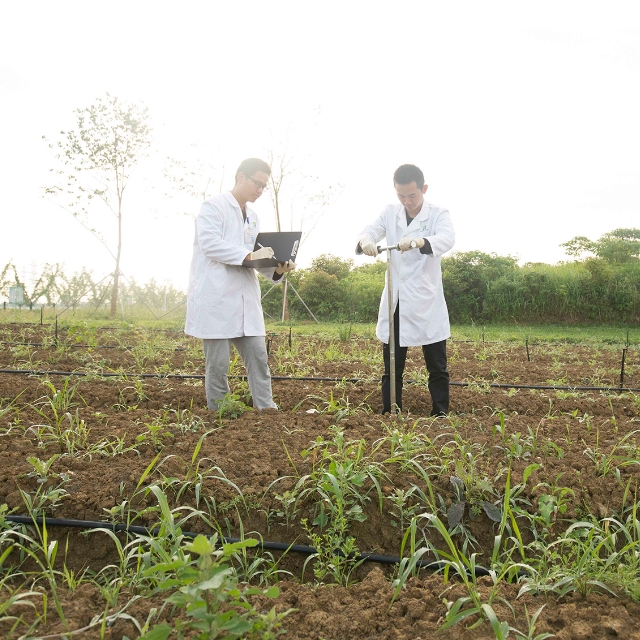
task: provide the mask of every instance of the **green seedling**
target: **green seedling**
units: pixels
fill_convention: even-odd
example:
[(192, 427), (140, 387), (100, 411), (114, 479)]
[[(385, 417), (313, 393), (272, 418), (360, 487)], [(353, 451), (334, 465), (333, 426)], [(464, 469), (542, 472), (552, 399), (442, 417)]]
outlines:
[(276, 511), (275, 515), (279, 518), (284, 520), (286, 528), (290, 528), (297, 517), (298, 513), (298, 492), (286, 490), (281, 494), (275, 494), (274, 498), (280, 505), (280, 509)]
[(308, 556), (304, 563), (302, 573), (303, 577), (308, 564), (313, 563), (313, 571), (316, 578), (320, 583), (324, 583), (330, 577), (334, 583), (347, 587), (352, 583), (353, 572), (365, 560), (356, 558), (359, 554), (355, 539), (351, 536), (345, 534), (347, 527), (346, 521), (334, 521), (330, 527), (322, 533), (317, 533), (306, 519), (302, 519), (301, 523), (309, 538), (312, 546), (316, 549), (315, 553)]
[(490, 623), (497, 638), (506, 638), (509, 630), (507, 623), (498, 621), (492, 606), (497, 597), (498, 586), (503, 579), (514, 570), (514, 566), (505, 567), (502, 573), (490, 570), (489, 575), (492, 585), (487, 595), (488, 602), (483, 602), (483, 597), (478, 587), (476, 566), (476, 553), (472, 554), (468, 557), (461, 552), (444, 525), (436, 515), (426, 513), (421, 515), (416, 519), (426, 521), (427, 526), (436, 530), (445, 541), (446, 549), (437, 551), (433, 544), (426, 541), (427, 546), (444, 566), (443, 572), (445, 585), (448, 581), (450, 572), (455, 572), (466, 588), (468, 595), (460, 598), (455, 602), (445, 601), (447, 612), (440, 630), (444, 630), (461, 622), (474, 615), (479, 617), (468, 629), (473, 629), (479, 626), (486, 620)]
[(545, 632), (539, 634), (535, 634), (535, 629), (538, 618), (546, 605), (543, 605), (536, 610), (533, 614), (529, 614), (528, 609), (525, 604), (525, 616), (527, 627), (526, 631), (521, 631), (514, 627), (509, 627), (516, 635), (517, 640), (546, 640), (555, 636), (553, 633)]
[(407, 490), (403, 490), (396, 487), (391, 495), (385, 497), (393, 506), (389, 513), (397, 520), (391, 520), (392, 526), (398, 526), (401, 532), (404, 532), (409, 523), (417, 514), (420, 509), (424, 508), (424, 504), (420, 501), (414, 502), (415, 497), (420, 491), (416, 484)]
[(221, 401), (219, 402), (217, 411), (219, 424), (222, 424), (222, 419), (235, 419), (251, 409), (243, 402), (242, 402), (237, 394), (227, 393)]
[(153, 447), (157, 454), (159, 452), (165, 447), (165, 440), (170, 439), (174, 439), (174, 435), (169, 431), (165, 429), (164, 425), (155, 423), (145, 423), (147, 430), (136, 437), (136, 442), (140, 444), (147, 444)]
[(191, 542), (183, 543), (176, 556), (167, 562), (151, 566), (145, 571), (145, 575), (159, 579), (159, 591), (171, 591), (167, 603), (184, 612), (186, 618), (175, 620), (175, 626), (165, 624), (155, 625), (143, 638), (158, 640), (166, 640), (173, 631), (203, 640), (216, 637), (241, 638), (257, 633), (267, 638), (279, 628), (284, 618), (291, 610), (276, 615), (275, 607), (267, 614), (259, 614), (250, 602), (250, 597), (258, 595), (269, 598), (275, 598), (279, 592), (276, 586), (266, 589), (242, 586), (236, 581), (230, 561), (233, 555), (248, 547), (257, 546), (257, 540), (249, 539), (238, 543), (218, 545), (216, 535), (209, 539), (200, 534)]
[[(598, 428), (596, 435), (596, 442), (595, 447), (587, 447), (583, 453), (595, 464), (595, 474), (604, 477), (612, 471), (617, 479), (621, 480), (620, 468), (627, 466), (640, 464), (640, 460), (636, 456), (637, 447), (629, 444), (628, 440), (640, 432), (639, 430), (635, 430), (628, 433), (619, 440), (613, 445), (608, 453), (600, 449), (599, 442), (599, 437), (600, 433)], [(632, 455), (623, 455), (628, 452)]]
[(61, 478), (60, 474), (51, 472), (51, 467), (60, 456), (60, 454), (55, 454), (45, 461), (41, 460), (36, 457), (28, 457), (27, 462), (33, 467), (33, 471), (28, 473), (26, 477), (36, 477), (38, 484), (44, 484), (51, 478)]
[(38, 414), (46, 420), (53, 418), (53, 422), (52, 426), (59, 428), (66, 416), (78, 404), (74, 400), (77, 390), (77, 384), (74, 385), (70, 384), (70, 379), (66, 378), (61, 389), (57, 389), (49, 380), (44, 380), (42, 384), (48, 389), (49, 394), (41, 398), (33, 404), (31, 406)]
[[(469, 503), (469, 513), (473, 519), (478, 512), (477, 509), (481, 508), (492, 521), (496, 522), (500, 522), (502, 517), (500, 509), (491, 502), (484, 500), (468, 502), (465, 484), (461, 479), (455, 476), (451, 476), (450, 481), (453, 486), (455, 499), (447, 510), (447, 517), (450, 531), (454, 530), (462, 521), (465, 509)], [(487, 492), (492, 491), (492, 487), (486, 481), (480, 483), (479, 488), (483, 491)]]

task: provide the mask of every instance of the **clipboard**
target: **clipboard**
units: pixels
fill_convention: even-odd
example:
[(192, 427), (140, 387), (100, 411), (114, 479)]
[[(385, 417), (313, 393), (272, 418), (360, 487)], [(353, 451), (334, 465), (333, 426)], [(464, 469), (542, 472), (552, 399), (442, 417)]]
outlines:
[(241, 266), (251, 268), (264, 268), (275, 267), (290, 260), (295, 261), (301, 240), (302, 232), (267, 232), (258, 234), (253, 251), (256, 251), (264, 247), (271, 247), (274, 252), (274, 257), (255, 260), (244, 260)]

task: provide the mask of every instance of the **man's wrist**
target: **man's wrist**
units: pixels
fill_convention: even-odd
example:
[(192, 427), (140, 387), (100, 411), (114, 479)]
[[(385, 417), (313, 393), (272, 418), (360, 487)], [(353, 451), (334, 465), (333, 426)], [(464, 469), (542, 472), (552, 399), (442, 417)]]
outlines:
[(424, 238), (423, 237), (424, 243), (424, 244), (420, 249), (421, 254), (429, 255), (433, 254), (433, 251), (430, 243), (428, 239)]

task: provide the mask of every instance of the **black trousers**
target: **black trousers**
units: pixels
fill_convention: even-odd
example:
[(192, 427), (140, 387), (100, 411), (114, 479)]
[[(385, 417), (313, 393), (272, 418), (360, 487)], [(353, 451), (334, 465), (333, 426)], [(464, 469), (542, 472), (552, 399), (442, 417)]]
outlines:
[[(449, 408), (449, 374), (447, 369), (446, 340), (422, 346), (426, 367), (429, 374), (428, 385), (432, 400), (431, 416), (448, 414)], [(399, 304), (397, 304), (394, 314), (396, 400), (397, 408), (402, 409), (402, 395), (403, 377), (408, 347), (399, 347)], [(382, 391), (383, 413), (391, 412), (390, 391), (390, 378), (389, 373), (390, 365), (389, 344), (383, 344), (384, 372), (382, 379)]]

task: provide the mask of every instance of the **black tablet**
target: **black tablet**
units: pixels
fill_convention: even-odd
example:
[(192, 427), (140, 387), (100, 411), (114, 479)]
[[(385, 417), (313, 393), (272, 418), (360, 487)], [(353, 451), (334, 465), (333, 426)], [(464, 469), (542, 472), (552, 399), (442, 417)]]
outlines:
[(267, 247), (271, 247), (274, 252), (274, 257), (255, 260), (247, 260), (243, 261), (242, 266), (254, 268), (260, 268), (277, 267), (278, 265), (290, 260), (295, 261), (300, 243), (302, 232), (267, 232), (258, 234), (253, 251), (257, 251), (262, 248)]

